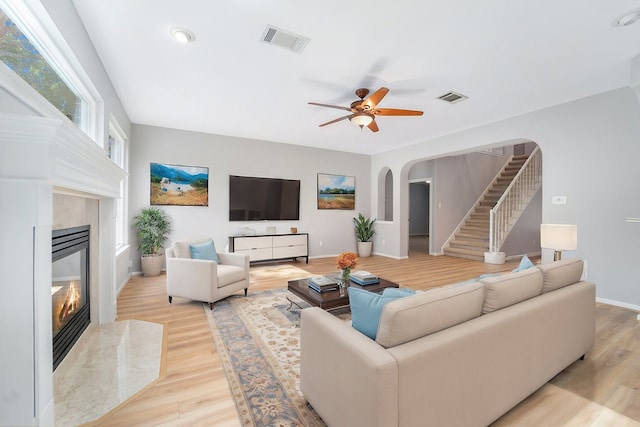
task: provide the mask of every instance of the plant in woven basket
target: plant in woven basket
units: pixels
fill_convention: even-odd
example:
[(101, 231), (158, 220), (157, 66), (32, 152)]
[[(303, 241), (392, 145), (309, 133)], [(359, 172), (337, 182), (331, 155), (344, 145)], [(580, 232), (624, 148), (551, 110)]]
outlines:
[(141, 214), (135, 217), (134, 226), (137, 232), (138, 238), (138, 249), (141, 253), (141, 268), (144, 276), (156, 276), (160, 274), (164, 257), (162, 251), (164, 243), (168, 236), (170, 229), (170, 219), (160, 208), (151, 207), (142, 210)]
[(134, 226), (137, 232), (138, 238), (138, 248), (142, 255), (154, 255), (160, 253), (161, 250), (170, 230), (170, 221), (165, 212), (158, 208), (151, 207), (142, 210), (140, 215), (136, 216)]

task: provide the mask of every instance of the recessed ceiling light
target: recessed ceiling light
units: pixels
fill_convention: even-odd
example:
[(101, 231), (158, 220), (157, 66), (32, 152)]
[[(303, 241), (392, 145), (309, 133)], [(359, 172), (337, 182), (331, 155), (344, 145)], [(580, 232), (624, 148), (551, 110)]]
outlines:
[(195, 41), (195, 35), (190, 31), (186, 29), (182, 28), (174, 28), (170, 30), (171, 36), (176, 40), (181, 43), (185, 44)]
[(640, 19), (640, 7), (639, 9), (635, 9), (626, 13), (618, 18), (613, 24), (615, 26), (628, 26), (634, 23)]

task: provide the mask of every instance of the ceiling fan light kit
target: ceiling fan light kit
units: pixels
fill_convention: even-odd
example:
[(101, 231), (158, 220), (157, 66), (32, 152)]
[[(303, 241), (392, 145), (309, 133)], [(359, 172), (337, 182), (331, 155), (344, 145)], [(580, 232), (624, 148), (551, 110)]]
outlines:
[(384, 98), (389, 91), (388, 88), (382, 87), (371, 95), (367, 97), (369, 90), (365, 88), (358, 88), (355, 92), (360, 99), (351, 103), (349, 107), (309, 102), (309, 104), (323, 107), (332, 108), (349, 111), (351, 114), (341, 117), (319, 125), (321, 127), (347, 119), (353, 124), (361, 128), (367, 126), (373, 133), (379, 130), (375, 120), (375, 116), (419, 116), (423, 115), (423, 111), (386, 108), (376, 108), (378, 103)]
[(374, 120), (374, 116), (372, 114), (366, 113), (362, 112), (364, 113), (356, 113), (348, 120), (350, 120), (352, 124), (361, 128), (361, 129), (366, 126), (367, 126)]

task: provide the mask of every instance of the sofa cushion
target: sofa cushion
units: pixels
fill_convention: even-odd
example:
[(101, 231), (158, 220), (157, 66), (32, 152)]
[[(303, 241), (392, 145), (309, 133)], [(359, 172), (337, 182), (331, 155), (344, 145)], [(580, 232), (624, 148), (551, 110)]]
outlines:
[(189, 246), (192, 259), (199, 259), (215, 261), (219, 265), (220, 261), (216, 252), (215, 247), (213, 240), (209, 240), (203, 243), (197, 244), (190, 244)]
[(410, 295), (405, 292), (389, 292), (380, 294), (352, 287), (348, 287), (348, 292), (351, 311), (352, 326), (357, 330), (372, 339), (376, 338), (381, 311), (386, 304), (394, 300)]
[(543, 281), (542, 294), (580, 281), (583, 271), (583, 261), (578, 259), (569, 259), (554, 262), (549, 264), (539, 265), (538, 268), (542, 271), (543, 277)]
[(376, 340), (381, 346), (387, 348), (399, 345), (453, 326), (479, 316), (481, 312), (484, 296), (484, 283), (476, 282), (468, 285), (438, 289), (420, 293), (388, 303), (382, 310)]
[(247, 273), (245, 269), (240, 267), (231, 265), (219, 264), (217, 267), (218, 289), (223, 287), (246, 279)]
[(501, 276), (482, 279), (481, 282), (485, 284), (485, 297), (482, 309), (482, 314), (489, 313), (534, 297), (540, 295), (543, 283), (542, 272), (536, 268), (530, 268), (522, 271)]

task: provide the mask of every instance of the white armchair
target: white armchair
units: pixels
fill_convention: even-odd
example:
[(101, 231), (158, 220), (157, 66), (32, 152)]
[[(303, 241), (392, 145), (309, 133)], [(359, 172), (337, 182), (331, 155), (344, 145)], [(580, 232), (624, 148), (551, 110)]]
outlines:
[(233, 253), (217, 253), (220, 263), (203, 259), (192, 259), (189, 244), (202, 243), (202, 241), (196, 242), (176, 242), (169, 248), (165, 249), (166, 259), (167, 293), (170, 304), (175, 296), (209, 303), (210, 308), (213, 309), (214, 303), (243, 289), (246, 297), (250, 282), (249, 277), (249, 255)]

